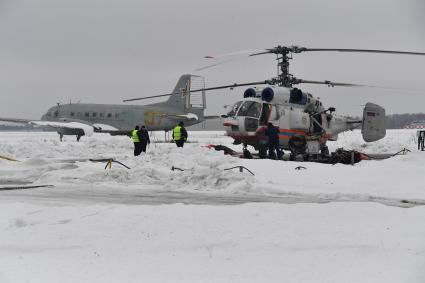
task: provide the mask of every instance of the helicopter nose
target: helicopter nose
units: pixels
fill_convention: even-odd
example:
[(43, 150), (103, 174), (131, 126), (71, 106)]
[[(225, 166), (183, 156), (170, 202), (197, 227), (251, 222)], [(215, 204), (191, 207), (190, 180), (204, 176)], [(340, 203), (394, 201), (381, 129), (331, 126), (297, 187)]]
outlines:
[(235, 119), (226, 119), (223, 124), (224, 127), (227, 134), (230, 135), (234, 133), (239, 131), (239, 125), (237, 120)]
[(243, 116), (239, 116), (232, 119), (226, 120), (223, 124), (228, 134), (234, 134), (238, 135), (242, 134), (246, 134), (247, 128), (246, 124), (250, 125), (252, 121), (248, 118)]

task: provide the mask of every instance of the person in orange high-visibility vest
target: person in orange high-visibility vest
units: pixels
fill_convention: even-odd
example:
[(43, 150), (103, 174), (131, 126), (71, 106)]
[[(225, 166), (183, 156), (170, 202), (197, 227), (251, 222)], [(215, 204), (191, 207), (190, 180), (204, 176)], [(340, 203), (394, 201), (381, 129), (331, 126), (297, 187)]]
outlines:
[(183, 123), (184, 122), (179, 122), (179, 123), (173, 130), (172, 136), (178, 148), (179, 147), (183, 147), (185, 142), (187, 139), (188, 135)]

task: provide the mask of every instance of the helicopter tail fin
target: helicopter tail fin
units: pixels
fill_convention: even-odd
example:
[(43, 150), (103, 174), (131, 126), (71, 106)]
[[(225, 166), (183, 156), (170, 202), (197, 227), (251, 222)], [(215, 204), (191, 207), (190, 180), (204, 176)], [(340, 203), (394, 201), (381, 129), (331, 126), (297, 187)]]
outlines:
[(189, 74), (186, 74), (181, 76), (174, 89), (173, 93), (170, 97), (165, 103), (166, 105), (174, 107), (176, 109), (180, 109), (184, 111), (184, 113), (193, 113), (197, 115), (203, 115), (203, 111), (206, 107), (205, 98), (205, 91), (189, 92), (192, 90), (200, 90), (205, 88), (205, 82), (203, 76), (197, 76)]
[(380, 106), (376, 104), (370, 103), (366, 103), (363, 113), (362, 133), (363, 139), (367, 142), (371, 142), (379, 140), (385, 137), (386, 133), (386, 122), (385, 109)]

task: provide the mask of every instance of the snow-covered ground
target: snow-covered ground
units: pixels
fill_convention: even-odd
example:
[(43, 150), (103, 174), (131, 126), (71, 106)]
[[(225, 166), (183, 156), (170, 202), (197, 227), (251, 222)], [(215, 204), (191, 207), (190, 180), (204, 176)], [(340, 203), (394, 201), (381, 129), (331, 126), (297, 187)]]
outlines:
[[(69, 136), (61, 144), (56, 133), (0, 133), (0, 155), (20, 160), (16, 162), (0, 158), (0, 282), (425, 282), (425, 181), (425, 153), (417, 151), (415, 130), (394, 130), (387, 132), (387, 138), (375, 143), (364, 144), (358, 131), (342, 134), (337, 142), (329, 143), (331, 150), (341, 147), (369, 153), (394, 153), (406, 147), (413, 152), (384, 160), (364, 161), (354, 165), (305, 163), (265, 160), (248, 160), (235, 158), (205, 147), (209, 144), (221, 144), (242, 150), (220, 132), (189, 132), (189, 142), (182, 150), (169, 143), (151, 143), (145, 156), (132, 157), (133, 145), (129, 138), (97, 134), (91, 137), (83, 137), (79, 143)], [(106, 162), (92, 162), (88, 159), (114, 158), (132, 169), (113, 163), (111, 169), (104, 169)], [(5, 188), (24, 185), (51, 185), (50, 187), (18, 190), (1, 190)], [(247, 167), (255, 176), (237, 169), (223, 170), (240, 165)], [(163, 133), (158, 133), (152, 140), (163, 140)], [(298, 166), (305, 166), (306, 170), (294, 170)], [(170, 170), (173, 166), (184, 170)]]

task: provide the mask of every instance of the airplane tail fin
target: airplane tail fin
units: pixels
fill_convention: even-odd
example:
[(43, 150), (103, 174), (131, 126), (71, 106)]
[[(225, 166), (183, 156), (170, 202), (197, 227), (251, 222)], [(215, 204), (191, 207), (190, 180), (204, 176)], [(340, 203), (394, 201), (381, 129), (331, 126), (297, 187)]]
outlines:
[(193, 92), (189, 92), (192, 90), (197, 90), (205, 88), (205, 82), (204, 77), (188, 74), (186, 74), (181, 76), (174, 89), (172, 94), (168, 100), (164, 103), (168, 106), (172, 107), (180, 111), (182, 110), (186, 113), (191, 113), (195, 114), (199, 116), (203, 116), (203, 112), (206, 107), (205, 91)]

